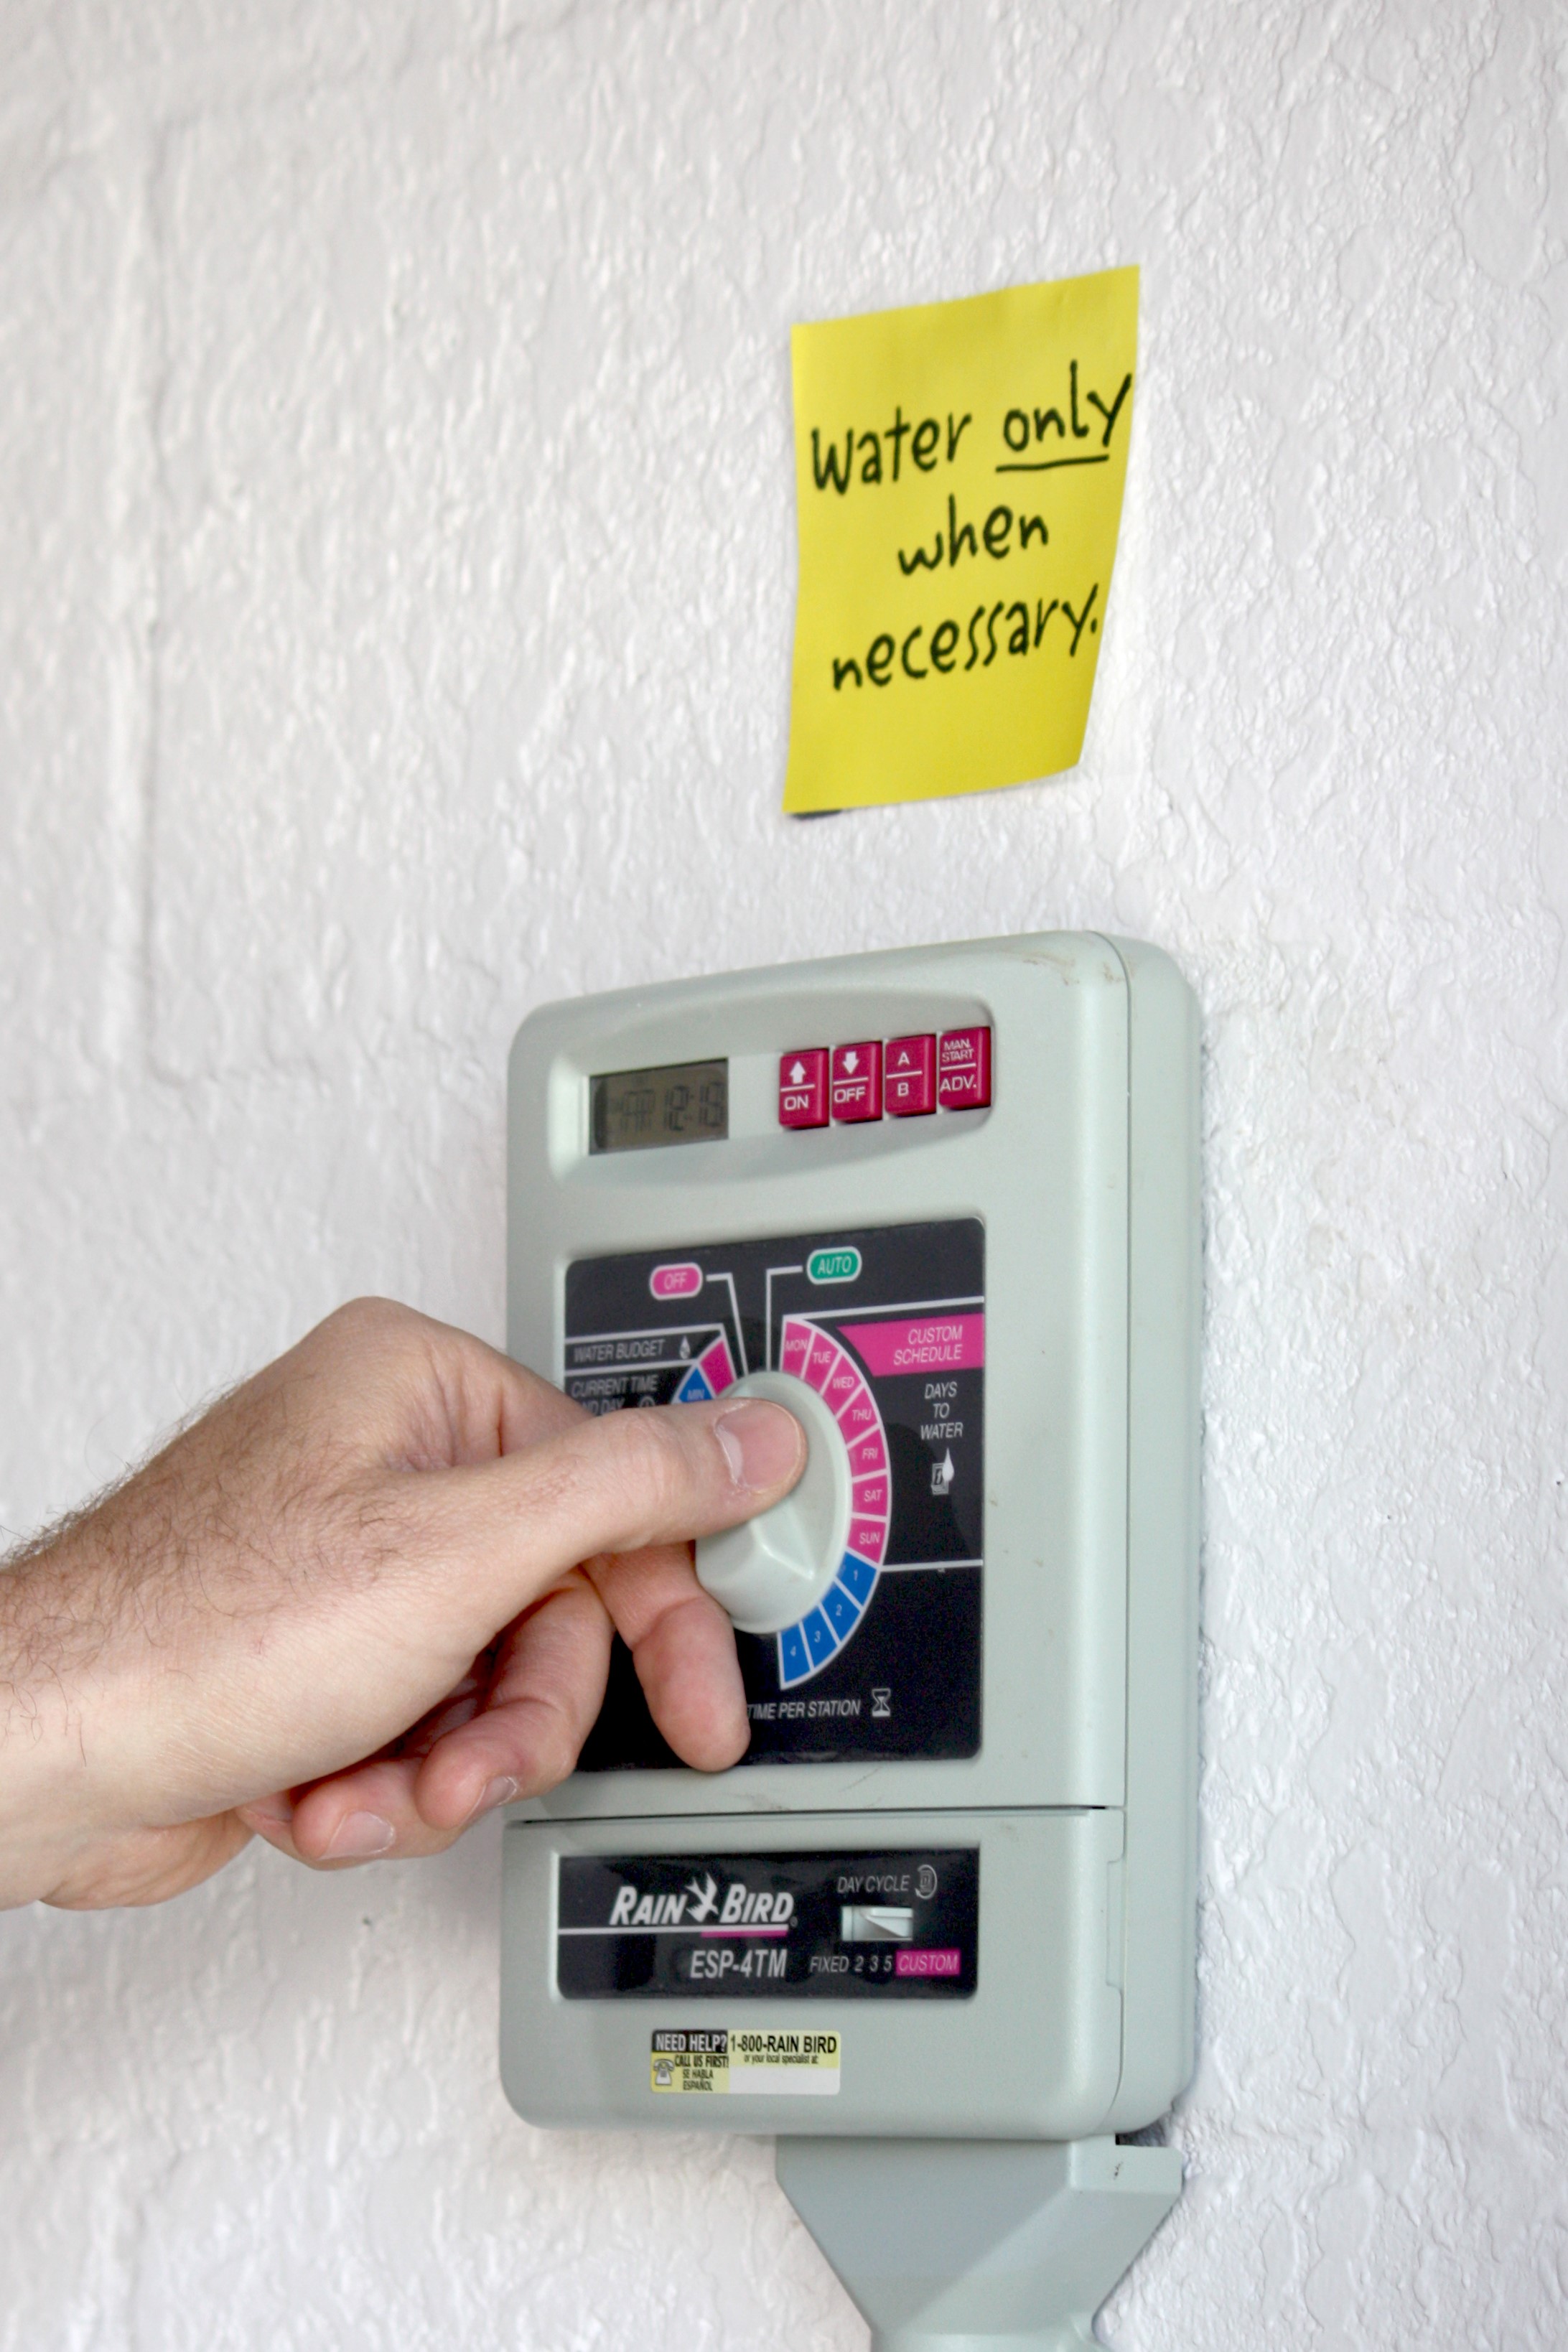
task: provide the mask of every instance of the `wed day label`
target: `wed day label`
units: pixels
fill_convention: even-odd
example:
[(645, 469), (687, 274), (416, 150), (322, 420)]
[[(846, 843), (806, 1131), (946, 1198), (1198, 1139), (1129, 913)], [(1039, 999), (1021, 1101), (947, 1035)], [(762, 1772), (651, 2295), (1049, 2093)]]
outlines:
[(840, 2088), (842, 2038), (833, 2030), (763, 2030), (719, 2028), (656, 2030), (651, 2036), (650, 2088), (657, 2093), (835, 2095)]

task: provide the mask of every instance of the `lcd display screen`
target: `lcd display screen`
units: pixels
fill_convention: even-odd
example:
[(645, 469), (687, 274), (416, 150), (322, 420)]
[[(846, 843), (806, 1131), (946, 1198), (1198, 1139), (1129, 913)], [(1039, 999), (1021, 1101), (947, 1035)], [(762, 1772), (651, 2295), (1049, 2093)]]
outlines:
[(593, 1153), (647, 1149), (724, 1139), (728, 1132), (728, 1062), (722, 1059), (595, 1076), (591, 1080), (590, 1143)]

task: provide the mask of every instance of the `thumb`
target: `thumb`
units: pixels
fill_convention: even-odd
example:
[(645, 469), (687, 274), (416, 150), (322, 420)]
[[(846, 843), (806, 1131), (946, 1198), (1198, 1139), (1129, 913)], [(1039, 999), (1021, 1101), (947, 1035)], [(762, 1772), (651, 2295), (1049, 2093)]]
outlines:
[(600, 1554), (636, 1551), (719, 1531), (764, 1510), (794, 1486), (805, 1465), (806, 1442), (799, 1423), (782, 1406), (756, 1398), (726, 1404), (721, 1398), (711, 1402), (622, 1411), (584, 1420), (549, 1438), (479, 1466), (426, 1474), (417, 1481), (426, 1538), (436, 1560), (463, 1559), (462, 1587), (484, 1621), (477, 1648), (570, 1569)]

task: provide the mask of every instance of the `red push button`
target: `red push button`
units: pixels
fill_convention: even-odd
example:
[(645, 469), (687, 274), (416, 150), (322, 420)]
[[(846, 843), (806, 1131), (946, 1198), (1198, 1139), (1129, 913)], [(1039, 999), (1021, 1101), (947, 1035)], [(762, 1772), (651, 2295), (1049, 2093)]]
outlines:
[(780, 1059), (778, 1122), (786, 1129), (821, 1128), (828, 1124), (828, 1054), (826, 1048), (807, 1048), (783, 1055)]
[(990, 1027), (973, 1027), (942, 1034), (938, 1064), (938, 1100), (942, 1109), (966, 1109), (988, 1107), (992, 1097), (991, 1052), (992, 1034)]
[(932, 1114), (936, 1108), (936, 1038), (933, 1034), (893, 1038), (887, 1043), (884, 1058), (884, 1098), (887, 1114), (895, 1118)]
[(871, 1039), (835, 1047), (832, 1053), (830, 1095), (832, 1118), (836, 1122), (847, 1123), (879, 1119), (882, 1114), (882, 1052), (880, 1041)]

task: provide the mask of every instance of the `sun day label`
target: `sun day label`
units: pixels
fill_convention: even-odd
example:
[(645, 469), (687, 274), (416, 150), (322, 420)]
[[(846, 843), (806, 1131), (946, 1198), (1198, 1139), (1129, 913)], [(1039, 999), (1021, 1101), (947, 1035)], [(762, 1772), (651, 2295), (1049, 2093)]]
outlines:
[(838, 2032), (828, 2030), (774, 2031), (719, 2029), (655, 2031), (651, 2036), (650, 2087), (655, 2093), (836, 2095), (840, 2088), (842, 2041)]
[(792, 335), (800, 574), (784, 809), (803, 813), (994, 789), (1069, 769), (1080, 757), (1120, 527), (1136, 371), (1138, 270), (1131, 268), (962, 299), (795, 327)]

